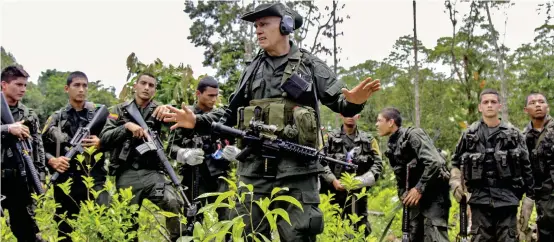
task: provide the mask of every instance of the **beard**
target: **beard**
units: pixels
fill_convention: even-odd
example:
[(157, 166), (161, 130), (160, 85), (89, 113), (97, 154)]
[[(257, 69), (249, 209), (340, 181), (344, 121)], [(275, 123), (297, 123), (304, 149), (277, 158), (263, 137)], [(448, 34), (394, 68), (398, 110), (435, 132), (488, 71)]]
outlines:
[(354, 128), (355, 126), (355, 124), (343, 124), (347, 127), (350, 128)]

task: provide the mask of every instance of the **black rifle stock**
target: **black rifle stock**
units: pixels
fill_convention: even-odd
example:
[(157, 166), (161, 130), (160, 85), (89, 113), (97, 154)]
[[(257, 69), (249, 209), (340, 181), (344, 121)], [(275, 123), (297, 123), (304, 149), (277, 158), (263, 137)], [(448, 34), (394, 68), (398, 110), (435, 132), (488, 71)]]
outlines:
[[(409, 210), (410, 210), (408, 205), (403, 205), (402, 226), (402, 242), (409, 242), (410, 240), (409, 232), (410, 232), (410, 224)], [(406, 169), (405, 193), (408, 194), (410, 189), (409, 185), (410, 177), (410, 171), (416, 164), (417, 160), (415, 159), (414, 159), (407, 164)]]
[(264, 132), (272, 134), (277, 128), (273, 125), (266, 125), (259, 121), (250, 121), (250, 131), (244, 131), (223, 125), (223, 124), (216, 122), (212, 122), (212, 131), (214, 132), (232, 136), (238, 138), (242, 138), (242, 142), (247, 145), (237, 156), (237, 160), (241, 160), (244, 158), (254, 150), (262, 152), (267, 155), (279, 154), (283, 152), (296, 154), (308, 160), (314, 160), (330, 162), (352, 167), (357, 170), (358, 166), (355, 164), (349, 163), (332, 158), (314, 148), (297, 144), (279, 139), (270, 135), (263, 135)]
[[(31, 181), (34, 191), (39, 195), (45, 194), (37, 171), (32, 158), (32, 146), (29, 139), (20, 140), (15, 137), (16, 141), (14, 145), (13, 143), (12, 150), (17, 161), (21, 176), (27, 179), (27, 173), (31, 174), (30, 175)], [(2, 91), (1, 100), (1, 120), (3, 124), (11, 124), (15, 123), (14, 119), (12, 115), (8, 104)]]
[(467, 200), (465, 194), (465, 181), (464, 177), (465, 173), (465, 166), (462, 161), (460, 168), (461, 168), (461, 183), (463, 194), (460, 201), (460, 228), (459, 237), (458, 241), (463, 242), (467, 242), (468, 240), (468, 230), (467, 232), (468, 227), (467, 206)]
[[(75, 155), (84, 153), (84, 148), (82, 145), (82, 140), (88, 137), (92, 134), (97, 135), (101, 130), (105, 124), (108, 116), (109, 112), (105, 105), (103, 105), (98, 109), (97, 109), (95, 114), (91, 121), (87, 125), (86, 127), (79, 127), (76, 133), (73, 137), (70, 142), (70, 147), (64, 156), (65, 157), (69, 158), (69, 160), (73, 159)], [(53, 183), (59, 178), (60, 174), (59, 172), (55, 172), (50, 179), (50, 183)]]
[(134, 103), (132, 103), (125, 108), (137, 124), (143, 128), (149, 134), (146, 138), (146, 142), (136, 147), (136, 150), (142, 155), (148, 152), (152, 151), (156, 152), (157, 156), (164, 167), (174, 185), (186, 204), (187, 210), (186, 214), (187, 218), (192, 218), (196, 215), (197, 211), (196, 205), (191, 203), (186, 196), (174, 170), (166, 156), (163, 147), (163, 145), (157, 133), (151, 130), (147, 125), (139, 111)]

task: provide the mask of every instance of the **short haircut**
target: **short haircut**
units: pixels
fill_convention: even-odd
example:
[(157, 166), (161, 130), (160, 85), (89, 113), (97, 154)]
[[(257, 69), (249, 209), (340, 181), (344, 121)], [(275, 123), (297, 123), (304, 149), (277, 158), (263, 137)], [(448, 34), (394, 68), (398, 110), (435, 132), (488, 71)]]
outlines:
[(196, 89), (202, 93), (206, 90), (207, 87), (218, 88), (219, 88), (218, 83), (218, 82), (214, 77), (210, 76), (204, 76), (199, 82)]
[(142, 73), (138, 75), (137, 81), (143, 76), (147, 76), (152, 78), (155, 79), (156, 83), (156, 85), (158, 84), (158, 80), (153, 74), (145, 72), (146, 73)]
[(82, 78), (86, 80), (88, 83), (88, 78), (85, 73), (84, 73), (80, 71), (75, 71), (70, 73), (67, 79), (66, 84), (68, 86), (72, 83), (75, 78)]
[(482, 99), (482, 96), (488, 94), (493, 94), (497, 96), (498, 101), (500, 101), (501, 98), (500, 95), (497, 90), (493, 89), (486, 89), (482, 91), (479, 96), (480, 100), (479, 101), (483, 100)]
[(527, 106), (528, 102), (530, 96), (535, 95), (540, 95), (544, 97), (546, 103), (548, 103), (548, 99), (547, 98), (543, 93), (539, 92), (532, 91), (529, 95), (528, 94), (525, 101), (525, 105), (523, 106)]
[(402, 119), (401, 114), (399, 110), (393, 107), (388, 107), (381, 110), (380, 114), (387, 120), (394, 120), (394, 123), (399, 127), (403, 126), (402, 125)]
[(29, 78), (29, 74), (24, 70), (22, 66), (15, 64), (17, 65), (12, 65), (8, 66), (2, 70), (1, 75), (1, 81), (10, 82), (17, 79), (21, 77), (25, 78)]

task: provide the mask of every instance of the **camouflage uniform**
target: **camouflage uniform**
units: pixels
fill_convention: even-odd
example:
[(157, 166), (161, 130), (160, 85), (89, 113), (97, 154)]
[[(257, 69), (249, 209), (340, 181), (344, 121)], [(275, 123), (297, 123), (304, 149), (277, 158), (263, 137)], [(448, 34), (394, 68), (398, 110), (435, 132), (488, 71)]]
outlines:
[(527, 148), (524, 137), (517, 128), (506, 122), (502, 122), (496, 127), (487, 127), (483, 120), (474, 123), (463, 133), (457, 146), (456, 151), (452, 159), (452, 165), (459, 169), (462, 164), (464, 165), (463, 177), (468, 191), (471, 195), (468, 201), (471, 211), (472, 227), (470, 233), (473, 241), (518, 241), (516, 213), (522, 196), (526, 192), (528, 197), (533, 198), (533, 181)]
[(554, 241), (554, 147), (554, 120), (551, 116), (547, 116), (545, 125), (542, 131), (538, 131), (532, 127), (532, 122), (527, 125), (523, 133), (526, 139), (527, 150), (529, 151), (531, 164), (533, 170), (535, 198), (537, 217), (538, 241)]
[[(175, 214), (182, 213), (182, 209), (183, 201), (178, 196), (174, 188), (165, 176), (164, 168), (154, 152), (149, 152), (141, 156), (136, 149), (137, 146), (143, 143), (142, 139), (133, 138), (132, 133), (124, 127), (125, 123), (134, 121), (125, 108), (129, 105), (136, 105), (135, 101), (128, 101), (110, 108), (110, 115), (100, 135), (102, 147), (111, 147), (109, 174), (116, 176), (116, 189), (132, 187), (132, 192), (134, 196), (130, 203), (141, 206), (144, 199), (148, 199), (165, 211), (171, 212)], [(163, 123), (155, 119), (152, 114), (158, 104), (152, 101), (148, 104), (146, 108), (137, 107), (149, 128), (156, 132), (160, 133)], [(177, 240), (180, 236), (180, 223), (177, 217), (166, 218), (166, 224), (173, 241)], [(138, 230), (138, 222), (134, 227)]]
[(407, 192), (405, 188), (406, 180), (406, 169), (409, 162), (417, 160), (415, 167), (411, 168), (408, 183), (410, 189), (415, 188), (419, 191), (422, 196), (417, 206), (409, 208), (410, 228), (410, 241), (448, 241), (448, 225), (449, 209), (451, 205), (449, 194), (449, 186), (448, 181), (449, 177), (444, 158), (440, 154), (430, 138), (422, 129), (409, 127), (400, 127), (390, 138), (388, 142), (388, 149), (385, 153), (394, 171), (397, 183), (398, 195), (402, 200)]
[[(90, 102), (86, 102), (82, 111), (77, 111), (69, 104), (65, 107), (60, 109), (50, 116), (45, 125), (42, 136), (46, 153), (46, 162), (52, 158), (63, 156), (67, 149), (71, 147), (69, 143), (80, 127), (85, 127), (92, 119), (98, 106), (96, 106)], [(75, 157), (70, 162), (70, 168), (60, 175), (55, 183), (63, 183), (71, 177), (72, 183), (70, 192), (67, 196), (60, 187), (54, 185), (54, 198), (61, 206), (56, 209), (56, 214), (60, 215), (66, 212), (68, 217), (78, 214), (80, 209), (80, 203), (93, 197), (84, 184), (82, 176), (87, 176), (85, 163), (81, 166)], [(85, 158), (83, 162), (91, 162), (90, 177), (94, 178), (94, 185), (93, 189), (97, 191), (102, 190), (105, 182), (107, 173), (104, 167), (104, 156), (95, 162), (94, 157), (103, 150), (96, 150), (89, 158)], [(60, 237), (64, 236), (67, 238), (61, 241), (70, 241), (69, 234), (74, 230), (66, 222), (62, 220), (58, 227)], [(100, 204), (108, 205), (109, 196), (107, 192), (101, 192), (96, 202)], [(59, 223), (61, 218), (55, 215), (54, 220)], [(52, 174), (56, 171), (48, 165), (49, 170)]]
[[(171, 158), (176, 159), (178, 150), (182, 148), (199, 148), (203, 149), (205, 158), (202, 164), (194, 166), (183, 164), (180, 171), (183, 179), (181, 183), (189, 188), (185, 193), (190, 201), (205, 193), (212, 192), (224, 192), (229, 190), (228, 184), (225, 180), (217, 178), (220, 176), (226, 176), (230, 168), (230, 162), (222, 158), (218, 160), (211, 155), (218, 150), (218, 145), (211, 135), (200, 135), (189, 129), (177, 129), (170, 139), (171, 149)], [(217, 208), (219, 221), (227, 219), (226, 208)], [(196, 115), (205, 113), (196, 105), (190, 107)], [(213, 196), (203, 201), (199, 201), (201, 204), (207, 202), (212, 204), (218, 196)]]
[[(19, 168), (13, 156), (13, 148), (9, 146), (14, 143), (17, 138), (8, 132), (8, 125), (2, 124), (1, 128), (2, 142), (2, 156), (1, 167), (2, 171), (1, 182), (1, 194), (7, 197), (2, 202), (2, 208), (8, 210), (10, 215), (10, 224), (12, 232), (19, 241), (38, 241), (36, 234), (39, 234), (39, 229), (33, 217), (35, 206), (34, 202), (30, 195), (32, 191), (30, 183), (30, 175), (27, 176), (27, 181), (21, 177)], [(14, 107), (10, 107), (11, 112), (15, 122), (25, 120), (24, 125), (28, 127), (31, 135), (33, 151), (31, 155), (40, 177), (41, 182), (44, 183), (46, 175), (46, 169), (44, 163), (44, 150), (39, 127), (40, 127), (38, 118), (35, 112), (20, 102)]]
[[(347, 157), (347, 152), (349, 152), (355, 147), (361, 148), (360, 154), (352, 158), (352, 163), (359, 165), (357, 170), (351, 170), (347, 167), (339, 164), (332, 163), (325, 167), (325, 174), (322, 175), (321, 186), (321, 193), (327, 194), (329, 192), (336, 194), (331, 204), (337, 204), (342, 207), (346, 204), (343, 211), (352, 212), (352, 201), (346, 203), (347, 191), (338, 191), (333, 187), (332, 182), (336, 179), (340, 178), (342, 172), (354, 173), (358, 176), (363, 176), (370, 172), (374, 178), (373, 183), (380, 175), (383, 168), (381, 156), (377, 140), (371, 134), (361, 131), (357, 127), (353, 135), (345, 134), (344, 125), (340, 130), (336, 130), (328, 134), (328, 154), (341, 161), (345, 161)], [(365, 216), (362, 220), (357, 223), (357, 227), (366, 223), (366, 235), (371, 234), (371, 228), (369, 223), (367, 206), (368, 202), (367, 196), (366, 196), (354, 202), (354, 213), (360, 216)], [(358, 189), (351, 192), (358, 193), (362, 189)]]
[[(267, 124), (276, 124), (279, 128), (278, 133), (280, 138), (316, 148), (318, 130), (315, 115), (314, 90), (320, 102), (334, 111), (350, 117), (360, 112), (365, 104), (360, 105), (349, 103), (341, 93), (344, 84), (338, 80), (327, 65), (321, 60), (290, 42), (291, 48), (287, 55), (280, 57), (271, 57), (262, 51), (246, 68), (241, 77), (238, 86), (246, 82), (244, 89), (237, 88), (237, 92), (231, 96), (237, 96), (238, 107), (245, 107), (244, 123), (251, 119), (246, 118), (247, 108), (252, 111), (254, 106), (263, 106), (266, 110), (271, 107), (275, 107), (277, 118), (270, 118), (271, 114), (259, 118)], [(285, 154), (276, 159), (265, 159), (259, 153), (250, 155), (244, 160), (240, 160), (237, 170), (240, 181), (254, 186), (254, 201), (269, 196), (273, 187), (288, 187), (289, 191), (279, 193), (294, 196), (303, 206), (303, 212), (295, 206), (286, 202), (276, 203), (270, 208), (279, 207), (287, 211), (291, 219), (292, 226), (283, 220), (279, 220), (277, 224), (281, 241), (315, 241), (316, 235), (323, 232), (323, 216), (321, 211), (318, 207), (319, 201), (319, 188), (318, 174), (323, 171), (323, 166), (315, 160), (307, 160), (293, 155)], [(282, 81), (290, 77), (292, 73), (296, 73), (308, 82), (315, 84), (309, 86), (304, 96), (296, 99), (287, 96), (281, 88)], [(197, 115), (195, 130), (206, 133), (211, 131), (211, 122), (218, 121), (222, 114), (221, 112), (211, 112), (203, 115)], [(269, 239), (269, 225), (265, 219), (262, 222), (263, 212), (255, 205), (251, 213), (254, 226), (263, 223), (256, 231), (265, 235)], [(248, 215), (246, 207), (238, 206), (239, 213)], [(249, 222), (245, 222), (247, 234), (252, 229)], [(295, 128), (299, 132), (297, 136), (290, 137)], [(235, 118), (238, 110), (228, 110)], [(249, 221), (248, 216), (244, 216), (245, 221)], [(247, 126), (240, 123), (239, 128)], [(287, 135), (286, 130), (293, 130)], [(248, 201), (251, 196), (246, 196)], [(250, 201), (244, 203), (249, 205)]]

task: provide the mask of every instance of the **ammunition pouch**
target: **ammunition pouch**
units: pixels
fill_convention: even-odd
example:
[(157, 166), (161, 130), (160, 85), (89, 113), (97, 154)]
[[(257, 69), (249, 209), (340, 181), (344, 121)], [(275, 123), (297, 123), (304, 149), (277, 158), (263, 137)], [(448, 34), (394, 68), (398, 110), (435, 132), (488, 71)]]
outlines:
[(242, 115), (238, 117), (239, 127), (248, 128), (251, 120), (258, 121), (263, 121), (264, 124), (273, 125), (277, 127), (275, 134), (278, 138), (291, 141), (305, 146), (316, 147), (317, 141), (317, 124), (315, 111), (312, 107), (299, 105), (293, 101), (285, 98), (267, 98), (263, 99), (250, 100), (250, 106), (244, 108), (238, 113)]
[(294, 99), (297, 100), (301, 99), (304, 96), (309, 94), (308, 90), (311, 84), (299, 76), (295, 73), (294, 73), (283, 82), (281, 86), (281, 89)]
[(119, 152), (116, 151), (117, 156), (120, 161), (126, 162), (128, 158), (129, 154), (131, 150), (131, 140), (129, 139), (127, 139), (123, 144)]
[(483, 169), (484, 157), (486, 156), (480, 153), (466, 153), (462, 155), (461, 159), (463, 163), (467, 168), (465, 171), (464, 177), (467, 181), (480, 180), (482, 177)]

